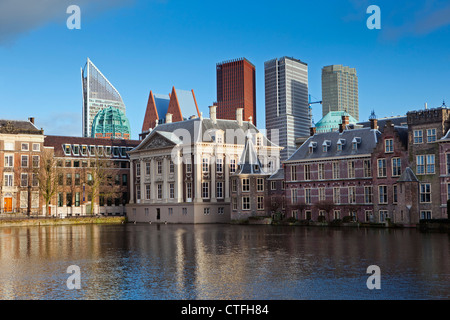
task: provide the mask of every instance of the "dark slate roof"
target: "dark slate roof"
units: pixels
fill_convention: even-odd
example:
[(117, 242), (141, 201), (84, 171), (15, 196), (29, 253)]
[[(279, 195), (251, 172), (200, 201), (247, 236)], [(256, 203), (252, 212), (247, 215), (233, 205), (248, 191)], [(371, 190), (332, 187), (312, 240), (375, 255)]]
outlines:
[(413, 171), (410, 167), (407, 167), (404, 171), (400, 177), (397, 181), (398, 182), (417, 182), (419, 181)]
[[(174, 133), (177, 137), (188, 135), (191, 143), (200, 142), (213, 142), (215, 138), (215, 132), (219, 130), (223, 131), (223, 139), (224, 143), (228, 143), (240, 145), (244, 145), (246, 140), (246, 135), (249, 130), (252, 133), (257, 133), (261, 132), (250, 122), (244, 121), (241, 127), (236, 120), (217, 119), (215, 124), (210, 118), (194, 118), (187, 120), (157, 125), (146, 137), (141, 145), (146, 141), (150, 140), (154, 133), (155, 132), (163, 132)], [(262, 143), (265, 146), (279, 147), (269, 140), (268, 140), (266, 136), (262, 135), (263, 139)], [(172, 141), (177, 144), (178, 144), (178, 141)], [(228, 134), (232, 132), (232, 136)]]
[(27, 120), (28, 121), (20, 120), (16, 120), (0, 119), (0, 133), (23, 134), (43, 134), (42, 130), (37, 128), (31, 121)]
[[(311, 136), (296, 150), (292, 156), (284, 162), (305, 160), (324, 159), (332, 157), (354, 156), (364, 154), (370, 154), (374, 148), (381, 134), (378, 130), (373, 130), (369, 128), (359, 128), (355, 129), (345, 130), (341, 133), (337, 131), (321, 133), (317, 133), (313, 136)], [(355, 151), (352, 147), (352, 142), (357, 140), (357, 148)], [(327, 151), (323, 152), (323, 147), (324, 143), (328, 145)], [(342, 151), (338, 151), (338, 142), (342, 144)], [(308, 152), (310, 145), (313, 146), (313, 153)]]
[(239, 162), (239, 167), (235, 174), (239, 175), (240, 174), (259, 174), (268, 175), (262, 170), (262, 166), (257, 154), (256, 150), (253, 144), (251, 136), (247, 136), (245, 146)]
[[(393, 117), (389, 117), (377, 119), (377, 124), (380, 131), (384, 131), (383, 130), (387, 122), (390, 121), (396, 126), (408, 127), (407, 126), (407, 116), (395, 116)], [(365, 122), (360, 122), (356, 124), (365, 127), (371, 127), (371, 125), (370, 121), (363, 121)]]
[(404, 146), (408, 146), (408, 127), (402, 126), (394, 126), (394, 128), (397, 132), (399, 136), (400, 140)]
[(280, 169), (269, 177), (268, 180), (284, 180), (284, 168), (280, 168)]

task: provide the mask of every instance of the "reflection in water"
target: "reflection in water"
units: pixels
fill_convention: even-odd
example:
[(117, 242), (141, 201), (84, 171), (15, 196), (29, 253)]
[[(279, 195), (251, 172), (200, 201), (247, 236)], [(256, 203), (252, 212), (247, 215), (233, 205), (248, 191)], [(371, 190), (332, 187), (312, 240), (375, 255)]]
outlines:
[[(450, 261), (449, 257), (450, 241), (448, 234), (435, 233), (425, 234), (411, 229), (345, 229), (294, 227), (211, 225), (165, 225), (130, 224), (126, 225), (92, 225), (0, 228), (0, 299), (232, 299), (449, 299)], [(368, 266), (375, 264), (381, 268), (381, 290), (369, 290), (366, 285)], [(69, 275), (66, 271), (70, 265), (78, 265), (81, 270), (81, 290), (69, 290), (66, 285)]]

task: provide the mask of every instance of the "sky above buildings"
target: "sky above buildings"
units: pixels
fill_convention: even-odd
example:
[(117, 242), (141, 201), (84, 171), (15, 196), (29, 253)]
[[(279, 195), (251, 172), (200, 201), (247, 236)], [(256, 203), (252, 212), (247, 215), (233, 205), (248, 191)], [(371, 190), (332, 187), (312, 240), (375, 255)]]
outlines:
[[(37, 126), (43, 128), (47, 134), (82, 136), (82, 105), (81, 70), (88, 56), (120, 93), (126, 105), (133, 139), (137, 139), (141, 129), (149, 92), (168, 94), (172, 88), (194, 90), (199, 108), (205, 116), (209, 116), (208, 106), (216, 100), (216, 63), (245, 56), (256, 66), (257, 119), (259, 128), (265, 128), (264, 80), (264, 62), (277, 57), (290, 56), (307, 63), (309, 70), (309, 92), (314, 100), (321, 100), (321, 68), (326, 65), (341, 64), (356, 68), (359, 79), (359, 97), (360, 121), (367, 120), (372, 110), (380, 117), (403, 115), (410, 110), (422, 109), (427, 102), (429, 108), (441, 106), (444, 99), (450, 107), (450, 4), (448, 0), (387, 1), (346, 0), (342, 1), (266, 1), (104, 0), (0, 0), (0, 118), (20, 120), (35, 117)], [(69, 5), (78, 5), (81, 11), (81, 29), (68, 29), (66, 23), (70, 15), (66, 11)], [(366, 23), (371, 14), (365, 12), (370, 5), (378, 5), (381, 13), (381, 29), (369, 29)], [(313, 104), (313, 115), (316, 122), (321, 119), (321, 104)]]

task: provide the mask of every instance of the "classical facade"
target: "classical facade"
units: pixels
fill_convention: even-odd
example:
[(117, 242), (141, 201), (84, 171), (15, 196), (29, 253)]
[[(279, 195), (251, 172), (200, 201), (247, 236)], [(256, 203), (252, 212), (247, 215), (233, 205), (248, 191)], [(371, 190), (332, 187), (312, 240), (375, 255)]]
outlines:
[(216, 106), (210, 106), (210, 119), (201, 117), (177, 122), (166, 122), (155, 127), (145, 138), (136, 149), (130, 151), (131, 173), (130, 202), (127, 207), (127, 214), (130, 221), (145, 222), (197, 223), (228, 223), (231, 217), (230, 206), (230, 186), (231, 176), (236, 172), (239, 160), (244, 150), (246, 135), (252, 134), (255, 141), (255, 148), (263, 168), (270, 172), (279, 169), (279, 153), (281, 148), (271, 143), (251, 122), (243, 121), (242, 108), (237, 109), (236, 120), (216, 119)]
[(0, 177), (1, 181), (0, 194), (2, 206), (1, 213), (12, 213), (37, 214), (41, 205), (41, 201), (39, 196), (38, 171), (41, 165), (41, 153), (43, 149), (44, 139), (44, 133), (34, 125), (34, 118), (29, 118), (29, 121), (5, 120), (0, 120)]

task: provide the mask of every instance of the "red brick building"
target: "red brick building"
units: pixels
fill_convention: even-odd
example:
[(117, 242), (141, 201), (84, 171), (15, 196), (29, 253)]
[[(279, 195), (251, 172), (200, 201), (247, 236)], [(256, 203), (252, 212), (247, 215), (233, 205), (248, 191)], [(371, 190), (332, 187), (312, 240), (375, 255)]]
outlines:
[(243, 107), (243, 117), (244, 121), (249, 121), (249, 117), (253, 117), (251, 121), (256, 127), (256, 93), (255, 66), (245, 58), (235, 59), (236, 60), (225, 61), (216, 65), (217, 81), (217, 109), (217, 118), (224, 119), (234, 120), (236, 116), (236, 110)]

